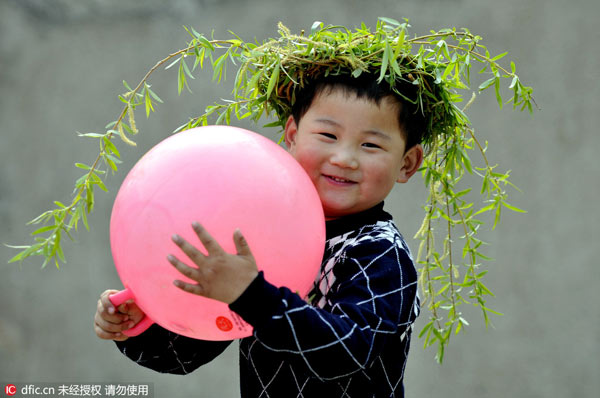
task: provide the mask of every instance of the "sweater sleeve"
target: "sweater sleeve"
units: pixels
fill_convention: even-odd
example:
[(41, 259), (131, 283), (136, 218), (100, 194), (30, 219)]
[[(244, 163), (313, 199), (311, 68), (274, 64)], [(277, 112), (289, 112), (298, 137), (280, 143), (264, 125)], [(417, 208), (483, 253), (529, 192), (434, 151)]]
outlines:
[(230, 307), (254, 327), (254, 337), (268, 349), (294, 361), (300, 361), (318, 378), (324, 380), (344, 377), (369, 367), (382, 350), (387, 338), (397, 338), (407, 331), (416, 317), (415, 307), (417, 282), (416, 273), (411, 259), (402, 246), (385, 239), (368, 241), (349, 249), (337, 261), (334, 267), (335, 280), (327, 294), (327, 302), (322, 308), (314, 307), (286, 288), (277, 288), (269, 283), (260, 275)]
[(141, 334), (121, 342), (116, 342), (117, 346), (122, 353), (138, 364), (161, 373), (167, 373), (184, 375), (211, 361), (223, 352), (232, 341), (206, 341), (191, 338), (177, 334), (155, 324)]

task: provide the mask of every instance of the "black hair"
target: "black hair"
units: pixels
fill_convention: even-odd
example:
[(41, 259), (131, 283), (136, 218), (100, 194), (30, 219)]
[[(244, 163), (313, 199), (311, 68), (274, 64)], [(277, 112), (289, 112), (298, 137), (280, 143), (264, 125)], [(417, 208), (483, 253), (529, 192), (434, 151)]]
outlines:
[(379, 106), (384, 98), (392, 97), (397, 109), (398, 123), (406, 141), (406, 150), (422, 142), (427, 130), (427, 121), (416, 100), (418, 87), (410, 82), (401, 81), (393, 90), (385, 80), (380, 83), (375, 75), (368, 73), (363, 73), (357, 77), (349, 75), (331, 75), (306, 82), (302, 88), (297, 88), (291, 109), (291, 113), (297, 125), (311, 106), (315, 97), (328, 90), (341, 89), (348, 95), (353, 94), (358, 98), (370, 100)]

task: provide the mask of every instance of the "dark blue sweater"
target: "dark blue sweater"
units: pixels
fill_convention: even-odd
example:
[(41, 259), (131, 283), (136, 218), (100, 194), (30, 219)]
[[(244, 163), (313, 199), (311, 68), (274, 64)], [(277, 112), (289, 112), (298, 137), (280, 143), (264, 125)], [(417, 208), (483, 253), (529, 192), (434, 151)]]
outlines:
[[(240, 340), (240, 380), (242, 397), (341, 397), (404, 397), (403, 379), (413, 323), (419, 312), (419, 300), (417, 294), (417, 275), (408, 247), (388, 213), (384, 212), (383, 203), (367, 211), (327, 222), (327, 241), (320, 274), (307, 300), (288, 289), (274, 287), (260, 274), (247, 289), (230, 307), (254, 328), (253, 336)], [(116, 344), (122, 352), (140, 365), (165, 373), (187, 374), (218, 356), (232, 342), (216, 342), (191, 339), (154, 325), (141, 335)]]

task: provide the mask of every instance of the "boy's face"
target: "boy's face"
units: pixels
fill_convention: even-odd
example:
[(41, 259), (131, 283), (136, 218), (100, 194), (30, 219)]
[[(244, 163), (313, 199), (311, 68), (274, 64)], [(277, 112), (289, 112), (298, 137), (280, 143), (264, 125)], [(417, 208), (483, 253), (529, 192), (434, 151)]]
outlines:
[(290, 152), (306, 171), (317, 189), (324, 209), (326, 219), (334, 219), (345, 215), (357, 213), (375, 206), (387, 196), (396, 182), (404, 183), (416, 172), (422, 162), (423, 152), (421, 145), (413, 147), (405, 153), (405, 142), (397, 118), (397, 106), (388, 98), (382, 99), (380, 106), (367, 99), (360, 99), (353, 94), (347, 95), (339, 88), (316, 95), (311, 105), (298, 124), (290, 116), (285, 129), (285, 140)]

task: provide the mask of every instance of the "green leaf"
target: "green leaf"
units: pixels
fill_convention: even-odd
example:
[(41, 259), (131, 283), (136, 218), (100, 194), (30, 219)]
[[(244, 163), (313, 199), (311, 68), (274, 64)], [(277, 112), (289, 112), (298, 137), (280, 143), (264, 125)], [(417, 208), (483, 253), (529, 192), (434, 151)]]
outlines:
[(267, 128), (272, 127), (281, 127), (282, 125), (282, 121), (273, 121), (275, 122), (268, 123), (263, 125), (263, 127)]
[(86, 133), (84, 134), (77, 132), (78, 136), (80, 137), (97, 138), (101, 138), (105, 136), (104, 134), (92, 133)]
[(434, 334), (440, 342), (443, 342), (445, 340), (440, 331), (444, 329), (438, 329), (437, 327), (433, 327), (432, 330)]
[(397, 59), (404, 46), (405, 40), (405, 31), (406, 30), (402, 29), (399, 34), (397, 39), (395, 52), (394, 53), (394, 59)]
[[(121, 160), (107, 153), (104, 156), (105, 159), (110, 162), (114, 165), (116, 166), (116, 164), (121, 164), (122, 162)], [(115, 171), (117, 171), (116, 168)]]
[(496, 78), (494, 77), (487, 80), (479, 86), (479, 90), (482, 91), (491, 86), (496, 80)]
[(200, 35), (199, 37), (198, 35), (198, 40), (204, 48), (208, 49), (212, 52), (214, 52), (215, 48), (212, 43), (205, 38), (204, 36)]
[[(65, 260), (64, 254), (62, 248), (60, 244), (56, 244), (56, 253), (61, 261), (64, 263), (66, 263), (66, 258)], [(56, 265), (58, 269), (58, 261), (56, 264)]]
[(183, 58), (178, 58), (176, 59), (167, 66), (166, 65), (165, 70), (167, 70), (171, 68), (173, 66), (179, 62), (181, 62)]
[(279, 73), (280, 67), (279, 63), (277, 63), (274, 68), (269, 81), (266, 94), (267, 98), (271, 98), (271, 93), (273, 90), (279, 78)]
[(191, 78), (191, 79), (195, 79), (194, 75), (191, 72), (188, 67), (186, 61), (185, 63), (185, 59), (182, 58), (181, 62), (184, 70), (187, 76)]
[[(120, 154), (115, 145), (111, 140), (109, 137), (105, 136), (103, 139), (104, 147), (106, 151), (110, 153), (115, 155), (116, 157), (120, 158)], [(116, 132), (113, 130), (108, 130), (114, 132)]]
[(9, 260), (9, 263), (18, 262), (16, 261), (21, 261), (30, 256), (33, 255), (40, 249), (41, 245), (40, 243), (37, 244), (29, 246)]
[(475, 216), (485, 212), (490, 211), (496, 208), (496, 203), (494, 202), (482, 208), (473, 215)]
[(480, 305), (480, 308), (485, 311), (490, 312), (494, 314), (499, 316), (503, 316), (504, 314), (500, 312), (496, 311), (484, 306), (485, 305)]
[(86, 198), (87, 212), (88, 214), (92, 212), (93, 211), (95, 199), (94, 200), (93, 186), (88, 180), (86, 183)]
[(56, 229), (57, 227), (57, 225), (50, 225), (48, 226), (47, 226), (40, 228), (30, 234), (33, 236)]
[(519, 208), (515, 206), (511, 205), (508, 203), (504, 201), (502, 201), (502, 205), (507, 208), (513, 211), (521, 213), (527, 213), (527, 211)]
[(187, 82), (186, 80), (185, 73), (181, 64), (180, 63), (180, 67), (178, 69), (178, 94), (180, 95), (183, 90), (183, 88), (187, 86)]
[(400, 22), (394, 19), (386, 17), (378, 17), (378, 19), (384, 22), (389, 25), (396, 27), (400, 26)]
[(492, 229), (495, 229), (500, 219), (501, 213), (501, 206), (496, 206), (495, 210), (495, 216), (494, 223)]
[(213, 65), (213, 81), (216, 81), (221, 82), (222, 77), (223, 77), (225, 65), (226, 65), (227, 53), (226, 53), (217, 58)]
[(500, 78), (498, 77), (496, 77), (494, 82), (495, 88), (496, 98), (500, 108), (502, 108), (503, 104), (503, 102), (500, 93)]
[(386, 40), (386, 45), (384, 49), (382, 62), (381, 66), (380, 73), (378, 80), (378, 82), (380, 82), (384, 79), (388, 66), (389, 58), (391, 50), (390, 49), (389, 44)]
[(508, 54), (508, 52), (503, 52), (505, 53), (502, 53), (498, 55), (491, 59), (491, 61), (496, 61), (502, 58)]
[[(399, 76), (403, 75), (398, 64), (397, 60), (396, 55), (392, 55), (389, 61), (395, 74)], [(389, 42), (386, 41), (386, 50), (388, 54), (392, 54), (392, 50), (390, 46)]]
[(257, 89), (258, 85), (258, 81), (262, 78), (263, 74), (263, 71), (257, 71), (255, 73), (247, 84), (246, 87), (245, 95), (248, 96), (250, 95), (250, 92), (252, 92), (252, 96), (254, 99), (258, 95), (258, 91)]
[(482, 254), (481, 252), (477, 251), (475, 253), (476, 256), (481, 258), (487, 261), (491, 261), (494, 259), (487, 256)]
[(12, 263), (16, 262), (21, 261), (24, 259), (25, 255), (25, 251), (22, 251), (20, 252), (9, 260), (8, 263)]
[(432, 320), (426, 324), (421, 331), (418, 336), (420, 338), (426, 333), (433, 327), (433, 320)]
[(460, 152), (462, 162), (465, 167), (469, 173), (469, 174), (473, 174), (473, 170), (472, 168), (471, 161), (466, 151), (461, 147), (459, 147), (459, 154)]
[(157, 102), (162, 103), (164, 103), (163, 102), (160, 97), (158, 97), (156, 93), (149, 88), (151, 86), (148, 86), (148, 90), (149, 93)]
[(216, 121), (215, 122), (216, 125), (222, 125), (224, 120), (225, 120), (226, 112), (221, 112), (218, 117)]
[[(489, 176), (485, 175), (482, 182), (481, 194), (485, 194), (484, 193), (489, 191)], [(489, 192), (488, 195), (489, 197)]]
[(57, 230), (55, 234), (53, 235), (54, 237), (54, 239), (52, 243), (52, 250), (49, 252), (51, 253), (46, 256), (48, 257), (54, 257), (57, 251), (60, 246), (61, 237), (60, 230)]
[(468, 193), (473, 189), (471, 188), (467, 188), (467, 189), (460, 191), (456, 193), (455, 194), (454, 196), (458, 198), (459, 197), (464, 195)]
[(149, 95), (147, 94), (146, 93), (145, 100), (145, 106), (146, 116), (149, 117), (151, 111), (154, 112), (154, 110), (152, 102)]
[(112, 170), (116, 172), (118, 169), (117, 164), (123, 163), (122, 162), (122, 161), (109, 154), (105, 154), (104, 157), (105, 160)]
[(205, 53), (206, 48), (203, 48), (199, 50), (196, 49), (196, 54), (195, 52), (196, 58), (194, 62), (193, 70), (195, 70), (199, 64), (200, 66), (200, 68), (203, 69), (203, 64)]
[(81, 169), (87, 170), (91, 170), (91, 167), (87, 165), (80, 163), (75, 163), (76, 167), (80, 168)]
[(89, 231), (89, 226), (87, 218), (87, 215), (83, 205), (79, 205), (81, 206), (78, 206), (77, 211), (78, 212), (87, 231)]
[(313, 35), (319, 30), (323, 28), (323, 22), (319, 21), (314, 21), (311, 27), (311, 35)]
[(98, 175), (93, 172), (90, 175), (90, 179), (93, 184), (97, 185), (103, 190), (106, 192), (108, 192), (108, 190), (104, 183)]
[[(439, 40), (436, 46), (439, 47), (442, 52), (448, 61), (451, 61), (452, 57), (450, 55), (448, 50), (448, 46), (445, 40), (441, 39), (443, 40)], [(450, 62), (451, 64), (455, 64), (454, 62)]]

